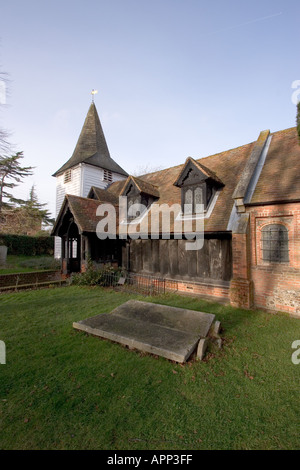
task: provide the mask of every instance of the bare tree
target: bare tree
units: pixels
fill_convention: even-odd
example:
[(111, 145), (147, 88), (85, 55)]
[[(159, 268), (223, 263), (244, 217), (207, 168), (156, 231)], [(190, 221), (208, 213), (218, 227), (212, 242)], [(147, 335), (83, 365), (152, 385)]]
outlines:
[(132, 172), (132, 176), (136, 176), (137, 177), (151, 173), (158, 172), (156, 171), (160, 171), (164, 168), (161, 166), (153, 167), (147, 164), (143, 166), (137, 166), (133, 173)]
[[(0, 72), (0, 105), (1, 109), (4, 105), (5, 107), (8, 91), (8, 76), (5, 72)], [(4, 128), (0, 124), (0, 153), (8, 153), (10, 150), (10, 144), (8, 138), (9, 140), (10, 133)]]
[(297, 130), (299, 138), (299, 145), (300, 143), (300, 100), (297, 105), (297, 119), (296, 117)]

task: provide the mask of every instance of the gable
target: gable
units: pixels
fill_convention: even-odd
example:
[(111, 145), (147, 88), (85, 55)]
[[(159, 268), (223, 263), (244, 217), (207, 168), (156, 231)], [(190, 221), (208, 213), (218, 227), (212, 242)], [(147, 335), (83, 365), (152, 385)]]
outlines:
[[(51, 233), (52, 236), (58, 236), (62, 225), (66, 216), (69, 217), (68, 213), (73, 217), (76, 224), (80, 233), (84, 233), (88, 232), (95, 233), (98, 222), (101, 220), (101, 216), (97, 216), (97, 209), (103, 202), (98, 200), (90, 199), (77, 196), (70, 195), (66, 195), (60, 211), (57, 218)], [(118, 210), (116, 210), (116, 214), (118, 215)]]
[(207, 176), (200, 170), (196, 168), (194, 164), (190, 161), (189, 161), (182, 172), (179, 179), (178, 178), (177, 184), (179, 187), (196, 184), (202, 182), (204, 182), (207, 178)]
[(140, 194), (140, 190), (137, 187), (133, 182), (134, 181), (130, 180), (124, 189), (123, 193), (122, 191), (122, 196), (131, 197), (132, 197), (136, 196)]
[(157, 185), (148, 182), (143, 180), (143, 179), (132, 176), (129, 176), (126, 181), (125, 184), (122, 189), (120, 195), (123, 196), (132, 196), (140, 194), (142, 194), (153, 197), (154, 198), (158, 198), (159, 196), (159, 191)]
[(192, 184), (202, 183), (207, 180), (209, 180), (219, 186), (224, 184), (222, 182), (213, 171), (206, 167), (202, 164), (194, 160), (193, 158), (189, 157), (186, 161), (181, 170), (178, 177), (174, 183), (174, 185), (180, 187), (188, 185), (194, 185)]

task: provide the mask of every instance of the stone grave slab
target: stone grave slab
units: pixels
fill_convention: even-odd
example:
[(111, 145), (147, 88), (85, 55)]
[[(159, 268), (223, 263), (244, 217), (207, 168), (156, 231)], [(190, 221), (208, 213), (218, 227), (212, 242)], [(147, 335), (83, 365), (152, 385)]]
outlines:
[(114, 309), (111, 313), (98, 315), (72, 324), (75, 329), (125, 345), (131, 348), (161, 356), (174, 361), (182, 363), (186, 362), (197, 346), (200, 339), (206, 337), (215, 319), (215, 315), (196, 311), (140, 301), (130, 300)]

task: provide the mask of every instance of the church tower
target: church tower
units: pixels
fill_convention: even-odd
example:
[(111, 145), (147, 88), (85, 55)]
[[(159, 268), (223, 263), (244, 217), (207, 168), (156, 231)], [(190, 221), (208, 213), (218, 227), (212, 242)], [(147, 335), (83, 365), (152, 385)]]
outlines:
[[(66, 194), (87, 197), (92, 186), (104, 189), (113, 182), (126, 179), (128, 174), (111, 158), (96, 107), (94, 102), (92, 102), (89, 109), (76, 146), (71, 158), (52, 175), (56, 178), (56, 217), (58, 214)], [(60, 257), (60, 238), (56, 237), (55, 244), (55, 257)]]

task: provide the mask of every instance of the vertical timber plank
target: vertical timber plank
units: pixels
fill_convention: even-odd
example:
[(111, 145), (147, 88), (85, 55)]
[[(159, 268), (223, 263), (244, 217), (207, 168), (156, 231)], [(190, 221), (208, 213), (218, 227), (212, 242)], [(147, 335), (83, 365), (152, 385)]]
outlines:
[(185, 240), (178, 240), (178, 274), (181, 276), (186, 276), (188, 272), (188, 267), (185, 246)]

